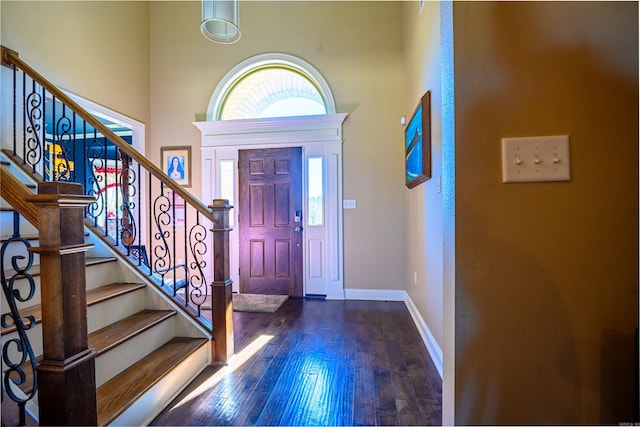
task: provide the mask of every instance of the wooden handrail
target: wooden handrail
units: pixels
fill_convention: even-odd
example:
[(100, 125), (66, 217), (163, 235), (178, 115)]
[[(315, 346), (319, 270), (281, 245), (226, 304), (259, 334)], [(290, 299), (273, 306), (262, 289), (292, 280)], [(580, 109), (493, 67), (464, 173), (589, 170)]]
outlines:
[(7, 170), (6, 166), (2, 165), (0, 168), (0, 180), (2, 184), (0, 187), (0, 195), (5, 200), (21, 215), (31, 223), (34, 227), (38, 228), (38, 212), (36, 207), (25, 198), (34, 194), (21, 182)]
[(199, 200), (192, 195), (181, 186), (171, 179), (156, 165), (129, 146), (129, 144), (85, 110), (68, 96), (27, 64), (20, 59), (18, 53), (1, 45), (1, 65), (9, 67), (14, 65), (20, 69), (49, 92), (69, 107), (84, 120), (110, 140), (113, 143), (125, 154), (132, 159), (136, 161), (175, 193), (196, 209), (208, 219), (212, 219), (211, 211)]

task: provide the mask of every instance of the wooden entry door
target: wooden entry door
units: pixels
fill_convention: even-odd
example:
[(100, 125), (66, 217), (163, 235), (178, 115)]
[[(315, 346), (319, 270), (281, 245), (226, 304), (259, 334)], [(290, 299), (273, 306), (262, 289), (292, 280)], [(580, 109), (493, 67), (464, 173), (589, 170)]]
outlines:
[(240, 292), (245, 293), (276, 294), (295, 296), (302, 296), (303, 261), (302, 218), (302, 155), (300, 147), (286, 148), (247, 150), (239, 150), (240, 207), (239, 212)]

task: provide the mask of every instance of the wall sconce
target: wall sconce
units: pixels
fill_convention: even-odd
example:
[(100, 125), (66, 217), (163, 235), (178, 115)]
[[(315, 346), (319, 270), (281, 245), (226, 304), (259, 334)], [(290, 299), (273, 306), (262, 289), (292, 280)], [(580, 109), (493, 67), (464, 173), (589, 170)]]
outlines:
[(201, 31), (206, 38), (217, 43), (230, 44), (239, 40), (241, 35), (239, 27), (239, 0), (202, 0), (202, 22), (200, 27)]

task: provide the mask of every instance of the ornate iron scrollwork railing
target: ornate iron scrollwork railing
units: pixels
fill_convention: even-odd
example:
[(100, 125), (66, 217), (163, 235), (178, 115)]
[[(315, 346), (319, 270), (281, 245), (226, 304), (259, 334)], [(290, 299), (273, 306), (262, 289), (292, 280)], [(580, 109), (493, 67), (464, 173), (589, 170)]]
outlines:
[(201, 315), (202, 306), (211, 295), (207, 285), (211, 281), (213, 268), (211, 255), (211, 211), (159, 168), (134, 149), (127, 140), (127, 136), (121, 137), (19, 59), (16, 53), (3, 48), (3, 65), (10, 67), (13, 81), (13, 149), (7, 154), (40, 179), (46, 181), (71, 181), (84, 184), (86, 194), (96, 199), (86, 210), (86, 222), (107, 241), (181, 304), (197, 321), (210, 328), (210, 321)]
[[(228, 272), (228, 244), (221, 243), (220, 234), (228, 233), (229, 229), (214, 229), (213, 223), (228, 217), (230, 206), (211, 209), (195, 198), (161, 169), (131, 147), (128, 141), (78, 105), (72, 98), (57, 88), (19, 58), (17, 53), (3, 47), (0, 57), (3, 89), (11, 85), (12, 90), (2, 90), (3, 96), (13, 96), (12, 126), (2, 126), (2, 141), (12, 141), (12, 148), (1, 151), (38, 181), (69, 181), (83, 184), (85, 193), (95, 200), (85, 210), (85, 224), (144, 274), (161, 290), (183, 307), (184, 312), (210, 331), (215, 340), (215, 360), (225, 362), (233, 353), (232, 322), (227, 319), (231, 302), (231, 281), (220, 277)], [(2, 326), (15, 325), (18, 338), (7, 340), (3, 346), (2, 369), (5, 374), (3, 386), (10, 398), (18, 402), (24, 418), (25, 403), (36, 393), (36, 361), (26, 333), (36, 324), (32, 316), (21, 316), (19, 310), (35, 293), (35, 284), (28, 271), (33, 263), (33, 255), (15, 256), (8, 262), (4, 260), (5, 249), (2, 245), (3, 265), (10, 262), (15, 272), (9, 277), (2, 273), (3, 288), (10, 311), (1, 316)], [(29, 376), (24, 369), (33, 370), (34, 388), (25, 396), (13, 392), (15, 384), (22, 384)], [(202, 310), (212, 299), (220, 309), (205, 316)], [(14, 235), (9, 243), (28, 245), (28, 241)], [(18, 279), (29, 284), (14, 287)], [(31, 368), (23, 368), (28, 360)]]

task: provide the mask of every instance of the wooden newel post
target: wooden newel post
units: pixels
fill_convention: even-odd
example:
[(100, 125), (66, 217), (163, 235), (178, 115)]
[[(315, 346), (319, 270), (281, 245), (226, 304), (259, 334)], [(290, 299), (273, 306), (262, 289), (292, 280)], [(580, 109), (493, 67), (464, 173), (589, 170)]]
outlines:
[(85, 266), (85, 252), (94, 245), (85, 245), (83, 221), (85, 207), (94, 199), (83, 195), (82, 184), (54, 182), (39, 183), (38, 194), (27, 198), (38, 208), (39, 240), (40, 246), (29, 250), (40, 255), (42, 308), (43, 359), (37, 367), (38, 381), (39, 425), (97, 425), (96, 385), (95, 378), (95, 351), (88, 347)]
[(232, 208), (226, 199), (214, 199), (210, 207), (213, 215), (213, 226), (212, 230), (213, 236), (214, 268), (212, 290), (212, 316), (214, 347), (214, 362), (218, 364), (225, 364), (234, 354), (233, 310), (232, 301), (232, 281), (230, 277), (229, 246), (229, 232), (233, 229), (229, 228), (229, 213)]

